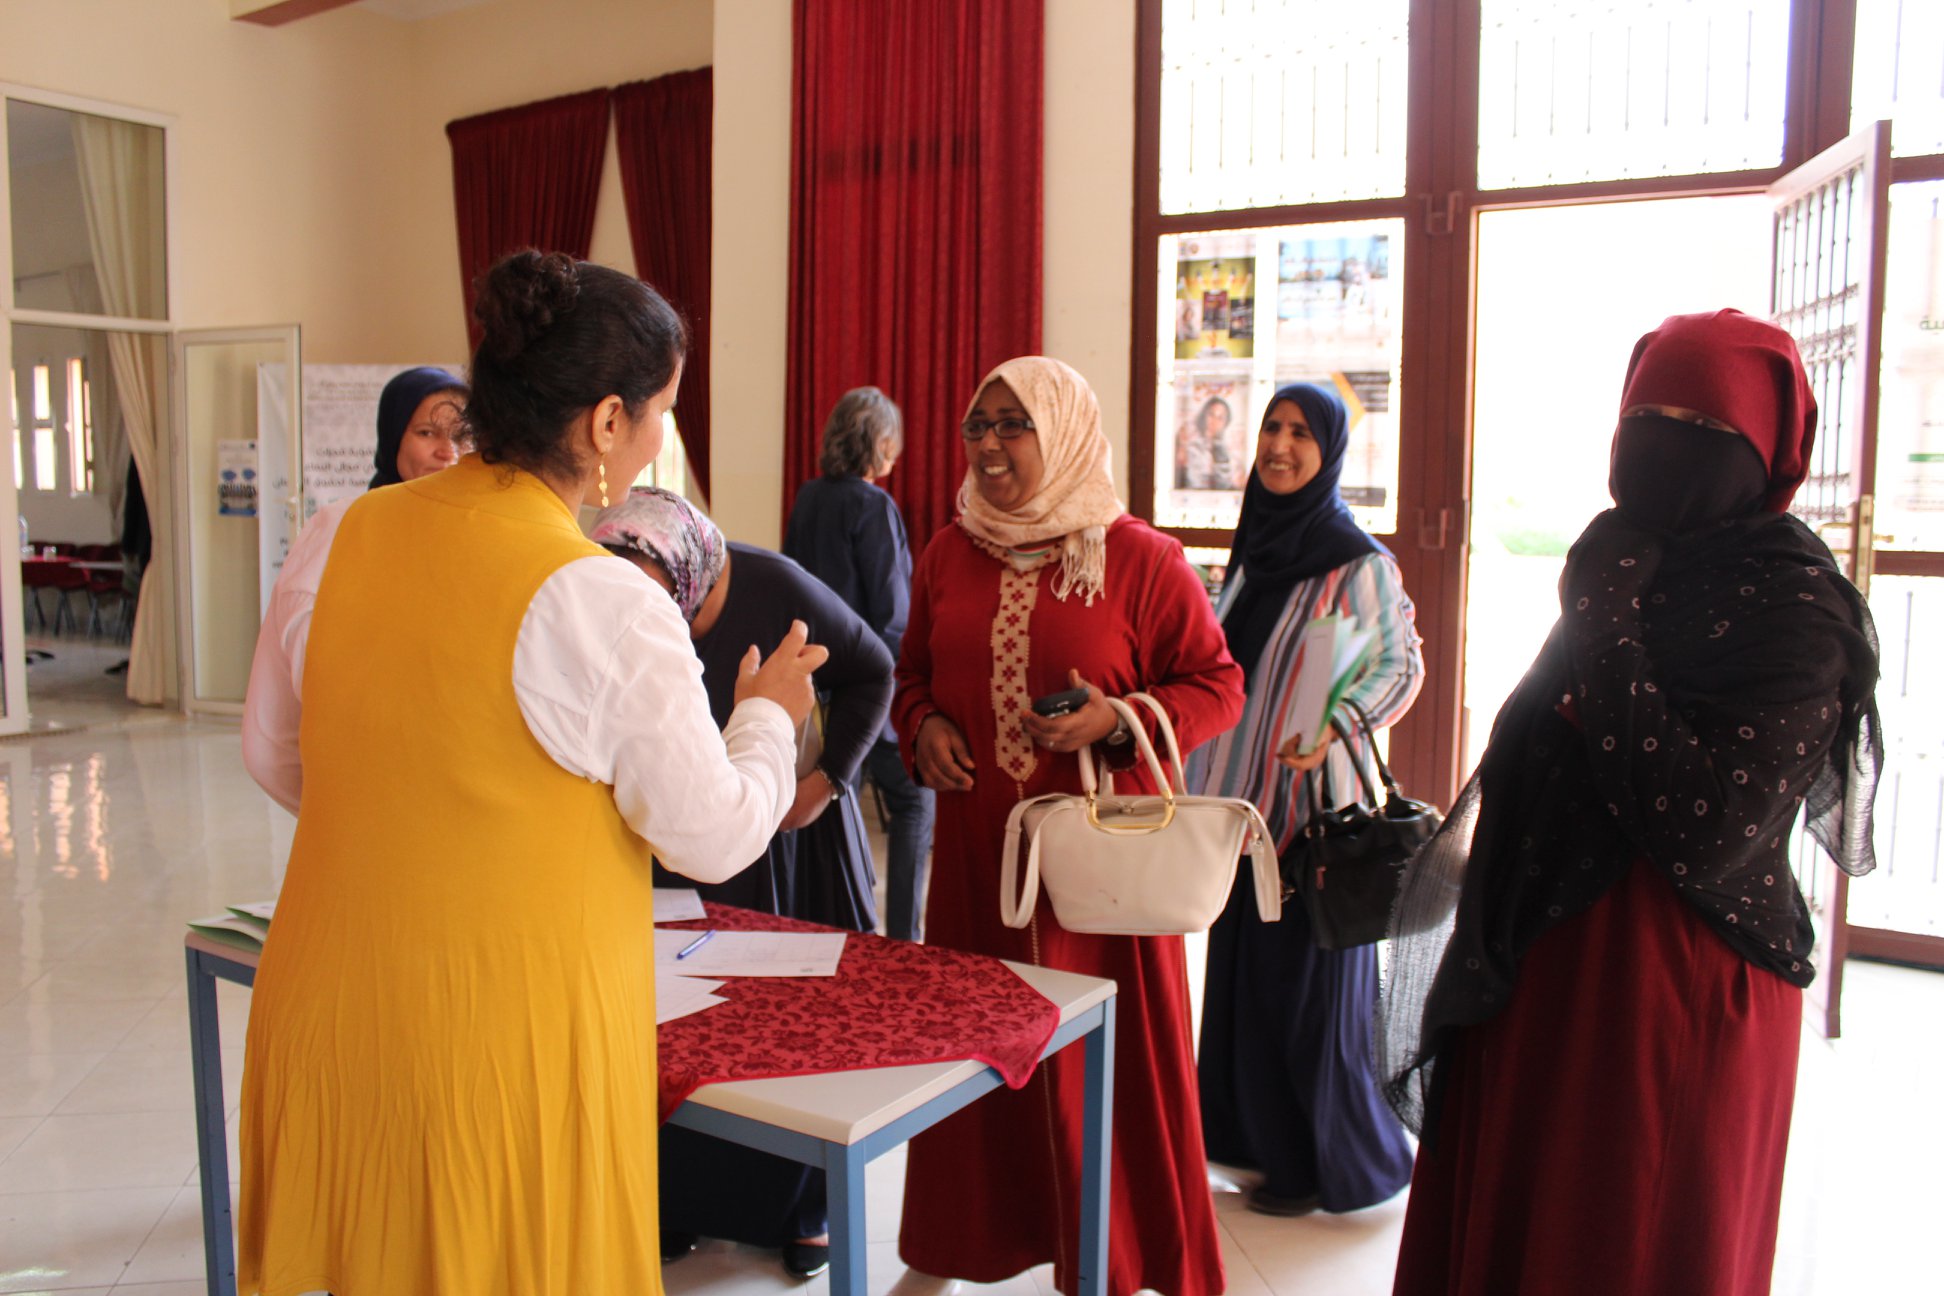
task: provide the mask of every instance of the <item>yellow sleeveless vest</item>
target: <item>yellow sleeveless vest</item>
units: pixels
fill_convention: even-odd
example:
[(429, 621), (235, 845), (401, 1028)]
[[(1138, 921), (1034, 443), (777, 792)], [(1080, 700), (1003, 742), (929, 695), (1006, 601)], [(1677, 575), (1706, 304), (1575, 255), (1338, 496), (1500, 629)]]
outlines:
[(302, 687), (302, 800), (295, 845), (254, 994), (244, 1082), (239, 1273), (243, 1291), (386, 1293), (658, 1293), (651, 881), (649, 847), (620, 819), (610, 789), (557, 766), (526, 728), (511, 681), (515, 640), (533, 594), (563, 564), (602, 551), (582, 537), (562, 500), (534, 476), (468, 458), (446, 472), (367, 495), (344, 515), (313, 610)]

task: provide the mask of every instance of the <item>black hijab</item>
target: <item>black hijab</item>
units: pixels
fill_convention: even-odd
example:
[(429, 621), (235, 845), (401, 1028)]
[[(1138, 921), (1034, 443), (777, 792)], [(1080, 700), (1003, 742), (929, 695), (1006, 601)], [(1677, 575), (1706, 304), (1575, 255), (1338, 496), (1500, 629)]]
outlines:
[(1295, 585), (1370, 553), (1388, 554), (1388, 550), (1359, 527), (1338, 491), (1348, 437), (1347, 410), (1334, 391), (1300, 382), (1279, 388), (1264, 411), (1264, 422), (1280, 402), (1291, 401), (1301, 410), (1322, 457), (1317, 475), (1297, 491), (1283, 496), (1267, 489), (1252, 466), (1232, 547), (1233, 563), (1246, 575), (1242, 588), (1222, 620), (1232, 658), (1243, 668), (1246, 685)]
[(401, 371), (388, 381), (380, 397), (377, 414), (377, 443), (374, 456), (376, 470), (369, 484), (369, 490), (401, 482), (397, 459), (412, 416), (427, 397), (442, 391), (466, 392), (466, 384), (445, 370), (434, 367), (419, 367)]
[[(1525, 677), (1499, 712), (1486, 753), (1438, 835), (1410, 862), (1392, 921), (1392, 956), (1378, 1044), (1385, 1094), (1406, 1125), (1432, 1136), (1444, 1055), (1465, 1027), (1489, 1020), (1510, 1005), (1522, 956), (1549, 929), (1591, 907), (1644, 859), (1732, 950), (1798, 987), (1813, 979), (1813, 926), (1790, 867), (1790, 832), (1800, 809), (1811, 837), (1852, 875), (1874, 867), (1869, 826), (1882, 745), (1876, 707), (1877, 645), (1869, 610), (1819, 538), (1784, 508), (1813, 442), (1814, 403), (1785, 400), (1800, 382), (1801, 366), (1787, 334), (1763, 323), (1677, 316), (1641, 345), (1674, 349), (1658, 367), (1735, 379), (1745, 394), (1775, 378), (1767, 424), (1747, 437), (1766, 476), (1751, 477), (1742, 448), (1717, 429), (1681, 419), (1624, 417), (1614, 447), (1617, 508), (1597, 515), (1569, 553), (1560, 584), (1561, 616)], [(1678, 389), (1654, 401), (1723, 422), (1738, 411)], [(1722, 334), (1742, 347), (1743, 360), (1712, 344)], [(1680, 484), (1699, 473), (1717, 479), (1689, 490)], [(1791, 362), (1772, 372), (1756, 354)]]

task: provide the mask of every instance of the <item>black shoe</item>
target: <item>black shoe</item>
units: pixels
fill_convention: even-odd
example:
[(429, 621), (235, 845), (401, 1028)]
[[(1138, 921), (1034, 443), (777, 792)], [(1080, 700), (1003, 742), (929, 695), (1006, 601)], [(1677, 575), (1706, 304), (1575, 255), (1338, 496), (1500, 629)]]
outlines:
[(695, 1249), (697, 1242), (697, 1234), (664, 1230), (660, 1234), (660, 1255), (663, 1263), (671, 1263), (686, 1256)]
[(828, 1243), (817, 1243), (793, 1241), (785, 1244), (782, 1249), (782, 1261), (785, 1271), (794, 1277), (807, 1280), (824, 1273), (830, 1266), (830, 1248)]
[(1320, 1199), (1314, 1194), (1298, 1198), (1283, 1196), (1269, 1192), (1266, 1188), (1258, 1186), (1249, 1193), (1247, 1204), (1250, 1210), (1262, 1214), (1280, 1217), (1298, 1217), (1312, 1213), (1318, 1209)]

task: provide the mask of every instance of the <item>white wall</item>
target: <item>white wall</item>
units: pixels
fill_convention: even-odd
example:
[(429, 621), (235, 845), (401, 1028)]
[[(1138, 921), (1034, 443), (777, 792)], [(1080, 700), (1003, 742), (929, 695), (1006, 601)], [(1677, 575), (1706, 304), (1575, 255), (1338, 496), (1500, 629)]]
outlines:
[(773, 21), (777, 0), (717, 0), (714, 59), (711, 410), (711, 512), (729, 538), (770, 547), (780, 545), (783, 478), (785, 382), (787, 357), (788, 256), (792, 43), (790, 23)]
[(68, 0), (0, 6), (0, 79), (174, 116), (173, 304), (174, 320), (185, 327), (301, 322), (308, 350), (325, 360), (365, 355), (369, 346), (394, 344), (394, 320), (373, 300), (396, 265), (390, 250), (396, 229), (411, 222), (386, 142), (395, 138), (409, 95), (407, 52), (390, 21), (352, 9), (279, 30), (229, 21), (225, 6), (202, 0)]
[(1046, 353), (1069, 362), (1089, 380), (1099, 398), (1105, 431), (1113, 449), (1116, 485), (1123, 500), (1127, 499), (1131, 369), (1131, 300), (1136, 31), (1136, 6), (1123, 0), (1046, 0), (1045, 65), (1045, 189), (1043, 345)]
[[(306, 358), (321, 363), (406, 362), (465, 353), (465, 336), (446, 122), (462, 116), (705, 64), (711, 56), (711, 0), (503, 0), (409, 24), (351, 6), (274, 29), (232, 21), (216, 0), (18, 0), (0, 5), (0, 79), (174, 116), (173, 317), (184, 328), (301, 323)], [(631, 267), (616, 168), (610, 156), (596, 227), (595, 259)]]
[[(713, 281), (713, 513), (732, 538), (774, 546), (780, 532), (788, 290), (787, 252), (791, 53), (788, 23), (772, 21), (781, 0), (718, 0), (715, 39), (715, 181)], [(1135, 47), (1135, 7), (1124, 0), (1046, 0), (1045, 185), (1043, 348), (1079, 368), (1096, 390), (1114, 455), (1117, 482), (1125, 498), (1131, 343), (1130, 301)]]

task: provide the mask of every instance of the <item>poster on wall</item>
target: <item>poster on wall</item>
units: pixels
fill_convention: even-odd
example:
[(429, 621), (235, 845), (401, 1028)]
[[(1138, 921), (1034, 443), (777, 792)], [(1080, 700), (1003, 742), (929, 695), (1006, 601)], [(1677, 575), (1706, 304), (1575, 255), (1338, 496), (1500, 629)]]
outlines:
[(1277, 257), (1276, 324), (1278, 346), (1284, 349), (1321, 343), (1374, 342), (1388, 332), (1393, 311), (1391, 239), (1387, 233), (1358, 232), (1313, 237), (1293, 235), (1281, 238)]
[[(306, 521), (324, 506), (356, 497), (367, 489), (375, 468), (376, 416), (379, 397), (387, 381), (410, 365), (306, 365), (303, 369), (303, 410), (302, 417), (304, 517)], [(464, 366), (442, 365), (450, 373), (463, 376)]]
[(216, 441), (217, 496), (219, 517), (255, 518), (258, 513), (259, 496), (256, 440), (223, 440)]
[(259, 606), (268, 609), (276, 578), (280, 573), (294, 535), (297, 505), (293, 463), (294, 431), (290, 425), (295, 412), (290, 398), (290, 366), (283, 363), (264, 363), (257, 366), (257, 410), (258, 472), (263, 504), (259, 517)]
[(1255, 238), (1253, 234), (1225, 234), (1183, 238), (1177, 245), (1176, 282), (1174, 310), (1175, 359), (1250, 359), (1255, 353)]
[[(1182, 375), (1175, 387), (1178, 403), (1173, 457), (1173, 489), (1179, 494), (1239, 491), (1246, 483), (1249, 467), (1249, 434), (1252, 424), (1249, 396), (1250, 374), (1246, 369), (1221, 373), (1202, 372)], [(1182, 504), (1191, 506), (1195, 502), (1183, 499)]]

